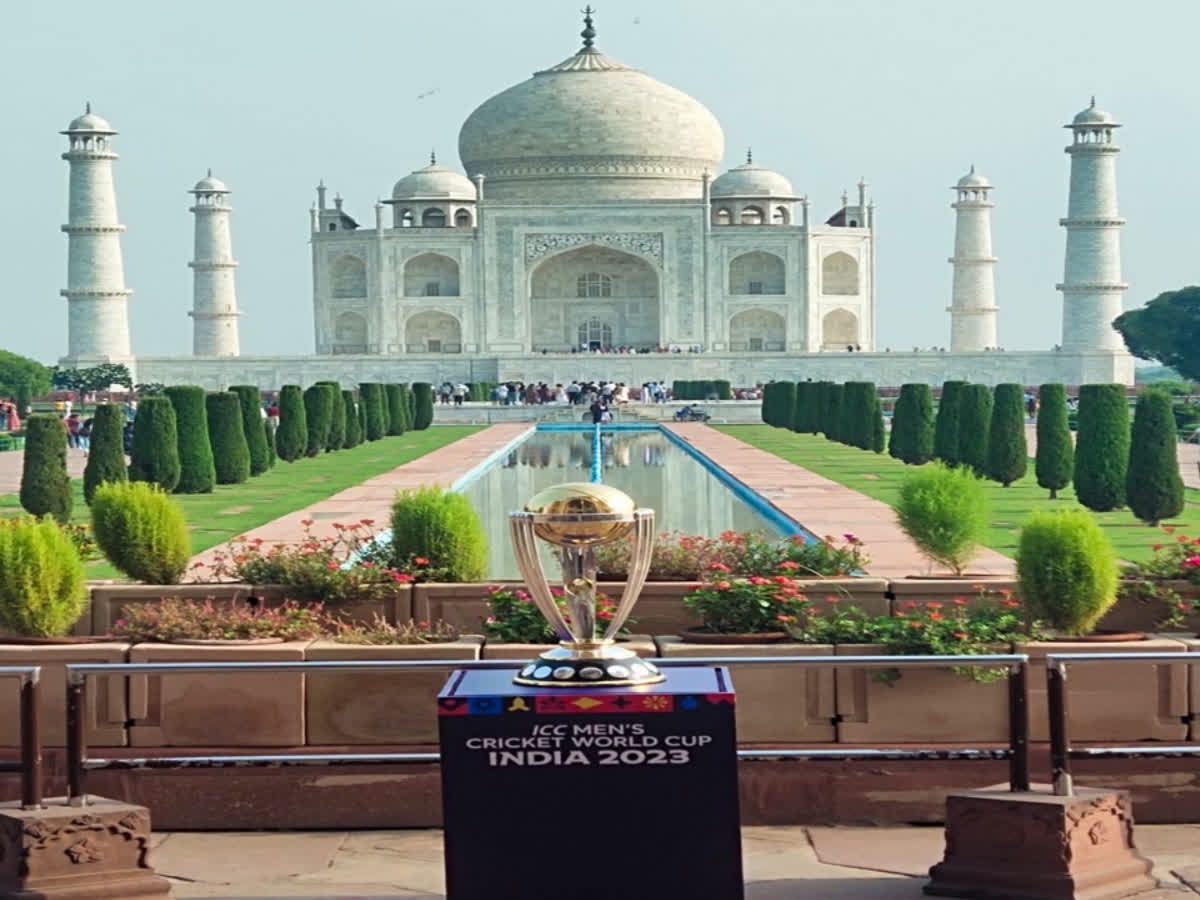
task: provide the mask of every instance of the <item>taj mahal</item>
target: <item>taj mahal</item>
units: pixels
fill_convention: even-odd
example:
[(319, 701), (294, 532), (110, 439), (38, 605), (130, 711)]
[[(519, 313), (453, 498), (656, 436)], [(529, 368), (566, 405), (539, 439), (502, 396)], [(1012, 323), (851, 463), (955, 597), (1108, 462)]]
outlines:
[(973, 168), (950, 188), (954, 221), (948, 352), (884, 352), (876, 328), (875, 208), (861, 179), (855, 194), (823, 209), (748, 151), (742, 164), (721, 172), (727, 148), (721, 122), (697, 99), (599, 51), (589, 8), (578, 52), (484, 101), (463, 123), (457, 140), (462, 171), (435, 159), (400, 179), (363, 222), (321, 183), (311, 210), (314, 346), (294, 356), (241, 355), (229, 187), (210, 172), (194, 185), (193, 356), (135, 355), (129, 337), (130, 290), (125, 285), (114, 179), (114, 128), (90, 108), (65, 129), (70, 176), (68, 225), (68, 349), (62, 365), (126, 362), (139, 381), (206, 385), (342, 382), (614, 379), (634, 384), (655, 380), (727, 378), (737, 386), (782, 379), (870, 380), (882, 385), (964, 378), (983, 383), (1133, 382), (1133, 362), (1110, 323), (1121, 312), (1123, 291), (1115, 176), (1117, 120), (1092, 103), (1068, 124), (1071, 174), (1067, 210), (1061, 343), (1053, 349), (999, 352), (991, 225), (994, 186)]

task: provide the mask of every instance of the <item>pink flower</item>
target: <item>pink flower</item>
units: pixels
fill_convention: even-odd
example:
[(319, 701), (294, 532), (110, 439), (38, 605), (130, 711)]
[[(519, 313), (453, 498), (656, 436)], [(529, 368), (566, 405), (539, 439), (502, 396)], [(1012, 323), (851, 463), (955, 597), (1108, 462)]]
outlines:
[(723, 591), (728, 590), (732, 587), (731, 583), (727, 581), (721, 581), (716, 583), (716, 588)]
[(854, 544), (858, 543), (858, 539), (853, 533), (847, 533), (843, 535), (843, 536), (848, 543)]
[(799, 564), (793, 561), (788, 560), (780, 563), (779, 568), (785, 570), (792, 571), (796, 570), (800, 568)]
[(339, 564), (335, 561), (330, 560), (326, 565), (326, 568), (330, 570), (336, 570), (339, 568)]
[(726, 565), (722, 563), (718, 562), (714, 562), (707, 567), (713, 571), (725, 572), (729, 572), (730, 568)]
[(1200, 568), (1200, 555), (1196, 555), (1188, 558), (1183, 561), (1183, 566), (1189, 568)]
[(428, 565), (429, 561), (427, 558), (421, 557), (414, 557), (413, 561), (415, 565), (422, 566)]
[(749, 578), (749, 583), (756, 585), (765, 585), (771, 583), (767, 578), (760, 576), (755, 575)]
[(397, 572), (392, 575), (394, 581), (400, 583), (407, 583), (413, 581), (413, 577), (407, 573)]

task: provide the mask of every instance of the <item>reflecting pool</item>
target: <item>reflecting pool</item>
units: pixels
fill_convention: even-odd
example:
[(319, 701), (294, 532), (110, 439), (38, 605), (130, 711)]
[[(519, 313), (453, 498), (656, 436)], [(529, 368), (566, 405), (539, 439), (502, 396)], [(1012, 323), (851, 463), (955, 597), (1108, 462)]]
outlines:
[[(674, 531), (714, 537), (727, 530), (781, 534), (781, 526), (742, 499), (700, 461), (659, 430), (604, 430), (601, 435), (602, 480), (628, 493), (639, 506), (655, 509), (657, 531)], [(489, 536), (489, 578), (519, 578), (509, 538), (507, 513), (524, 507), (525, 502), (543, 488), (568, 481), (589, 481), (594, 465), (592, 431), (546, 431), (537, 431), (461, 489), (478, 511)], [(558, 572), (545, 553), (542, 558), (550, 579), (557, 580)]]

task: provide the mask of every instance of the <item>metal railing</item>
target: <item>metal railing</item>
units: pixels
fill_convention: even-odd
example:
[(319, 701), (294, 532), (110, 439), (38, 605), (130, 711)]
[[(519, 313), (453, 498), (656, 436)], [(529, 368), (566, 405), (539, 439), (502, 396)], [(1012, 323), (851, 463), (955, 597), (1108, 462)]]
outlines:
[(20, 729), (20, 741), (21, 757), (19, 761), (0, 761), (0, 773), (19, 773), (21, 777), (21, 808), (28, 810), (42, 808), (43, 764), (39, 716), (39, 688), (41, 668), (37, 666), (0, 666), (0, 678), (17, 678), (19, 683)]
[[(435, 763), (441, 759), (438, 752), (307, 754), (262, 754), (120, 758), (91, 758), (87, 757), (85, 709), (88, 676), (197, 674), (378, 673), (438, 669), (479, 670), (520, 668), (513, 660), (420, 660), (416, 661), (312, 661), (278, 662), (73, 664), (66, 666), (67, 764), (67, 795), (70, 805), (86, 805), (86, 773), (96, 770), (246, 767), (283, 767), (313, 765), (354, 766)], [(661, 668), (727, 665), (795, 665), (808, 668), (901, 669), (909, 668), (1000, 667), (1008, 668), (1009, 741), (1008, 748), (856, 748), (834, 749), (768, 748), (737, 751), (739, 759), (813, 759), (851, 761), (958, 759), (1008, 760), (1011, 791), (1029, 790), (1028, 656), (1022, 654), (948, 656), (734, 657), (655, 658), (654, 663)]]
[(1049, 723), (1051, 776), (1053, 794), (1061, 796), (1070, 796), (1074, 793), (1070, 760), (1076, 758), (1162, 758), (1200, 755), (1200, 745), (1171, 745), (1157, 744), (1137, 746), (1071, 748), (1068, 726), (1067, 670), (1069, 665), (1099, 663), (1181, 663), (1188, 665), (1200, 662), (1200, 653), (1147, 652), (1143, 653), (1070, 653), (1050, 654), (1046, 655), (1047, 700)]

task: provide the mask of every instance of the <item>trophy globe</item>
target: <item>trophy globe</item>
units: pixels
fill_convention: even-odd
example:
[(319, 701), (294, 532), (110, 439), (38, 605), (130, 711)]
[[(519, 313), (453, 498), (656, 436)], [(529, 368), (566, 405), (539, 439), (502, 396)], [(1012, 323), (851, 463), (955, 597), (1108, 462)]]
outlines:
[[(626, 493), (603, 483), (566, 483), (547, 488), (530, 499), (522, 511), (510, 513), (510, 528), (517, 562), (532, 599), (561, 643), (522, 668), (513, 681), (525, 685), (568, 687), (654, 684), (665, 679), (663, 673), (652, 663), (616, 643), (616, 638), (631, 612), (648, 574), (655, 538), (653, 510), (639, 509)], [(597, 620), (597, 568), (594, 549), (599, 545), (626, 539), (632, 544), (624, 592), (610, 619)], [(562, 607), (554, 595), (538, 554), (538, 539), (552, 545), (562, 570)]]

